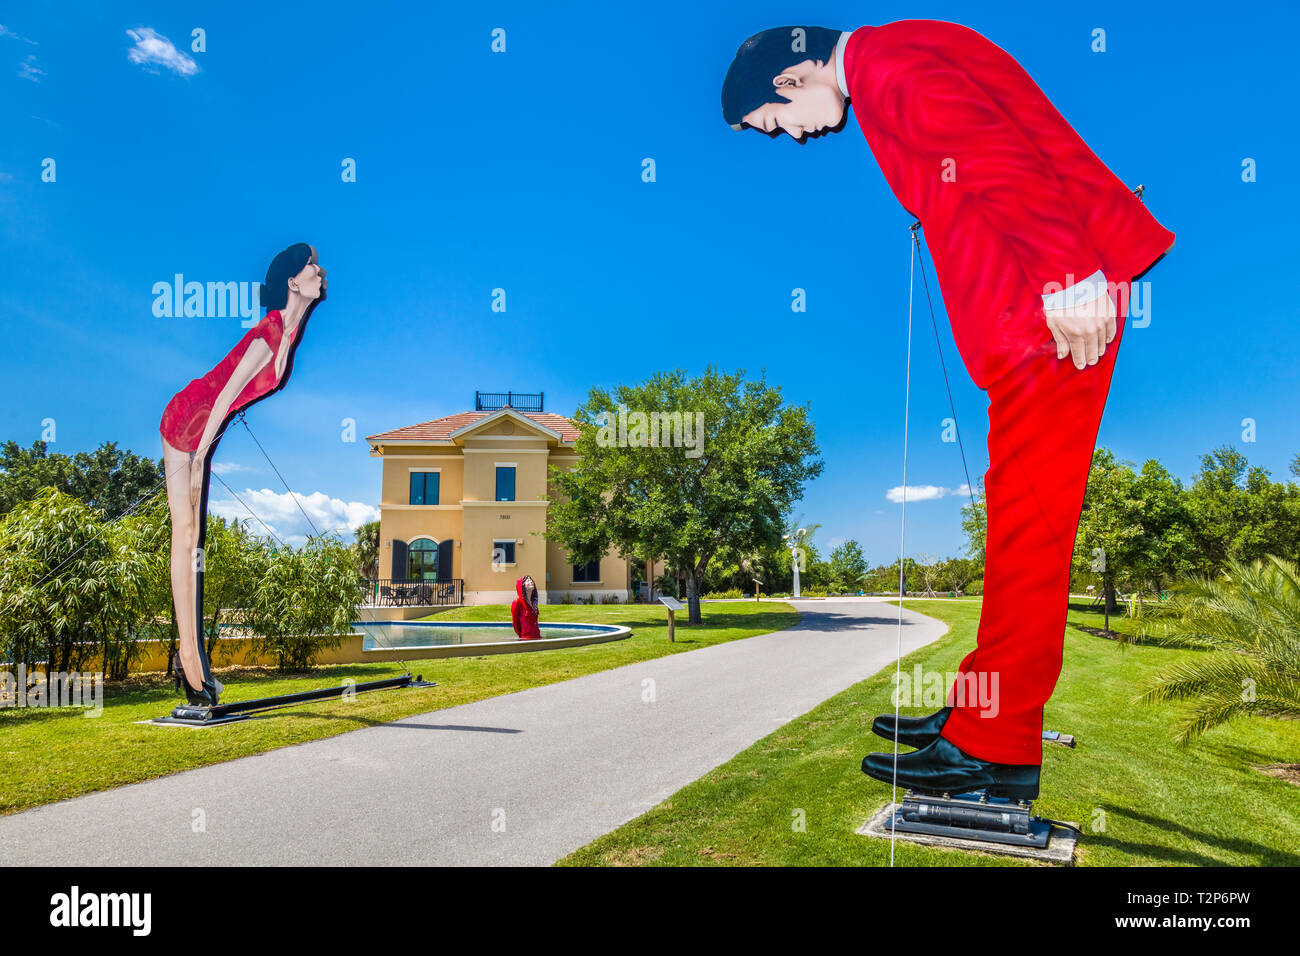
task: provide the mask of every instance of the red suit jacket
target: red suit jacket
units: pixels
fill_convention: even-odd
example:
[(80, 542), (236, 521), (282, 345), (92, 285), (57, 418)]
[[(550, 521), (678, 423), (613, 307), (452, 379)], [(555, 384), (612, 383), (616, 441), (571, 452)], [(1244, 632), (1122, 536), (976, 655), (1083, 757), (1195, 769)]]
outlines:
[(1056, 352), (1043, 315), (1042, 295), (1081, 281), (1100, 270), (1110, 282), (1121, 284), (1121, 307), (1127, 307), (1127, 284), (1167, 252), (1175, 239), (1090, 149), (1011, 56), (974, 31), (950, 22), (913, 20), (857, 29), (845, 46), (844, 73), (856, 118), (888, 183), (903, 206), (923, 224), (958, 347), (976, 384), (983, 389), (1035, 351)]

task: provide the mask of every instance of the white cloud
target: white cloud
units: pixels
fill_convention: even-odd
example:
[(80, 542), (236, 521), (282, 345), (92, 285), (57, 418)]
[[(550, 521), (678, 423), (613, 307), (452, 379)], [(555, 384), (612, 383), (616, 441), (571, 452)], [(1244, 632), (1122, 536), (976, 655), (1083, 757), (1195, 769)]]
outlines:
[(904, 491), (906, 491), (906, 501), (910, 503), (920, 501), (935, 500), (953, 495), (965, 497), (970, 494), (969, 486), (964, 483), (956, 488), (950, 488), (931, 485), (905, 486), (897, 486), (889, 489), (886, 493), (887, 500), (896, 503), (901, 503), (904, 499)]
[(231, 474), (237, 472), (247, 472), (256, 471), (252, 467), (232, 462), (217, 462), (212, 464), (211, 469), (214, 474), (221, 475)]
[(192, 76), (198, 72), (199, 68), (193, 58), (178, 50), (169, 39), (148, 27), (141, 27), (137, 29), (127, 29), (127, 33), (135, 42), (135, 46), (128, 51), (128, 59), (152, 72), (158, 72), (151, 67), (161, 66), (181, 76)]
[(21, 41), (31, 45), (39, 45), (38, 42), (9, 29), (0, 23), (0, 37), (6, 37)]
[(37, 83), (41, 82), (41, 77), (46, 75), (44, 70), (40, 68), (35, 55), (28, 55), (19, 68), (17, 75), (21, 78), (29, 80)]
[[(303, 513), (304, 509), (320, 533), (336, 532), (346, 540), (350, 540), (354, 528), (367, 521), (377, 520), (380, 515), (378, 507), (364, 502), (349, 502), (318, 492), (297, 495), (297, 503), (288, 492), (278, 493), (268, 489), (255, 490), (246, 488), (237, 492), (244, 505), (232, 497), (208, 503), (210, 512), (227, 519), (247, 520), (250, 531), (266, 536), (267, 531), (262, 522), (272, 530), (277, 537), (291, 545), (302, 545), (313, 531)], [(257, 516), (252, 518), (249, 509)]]

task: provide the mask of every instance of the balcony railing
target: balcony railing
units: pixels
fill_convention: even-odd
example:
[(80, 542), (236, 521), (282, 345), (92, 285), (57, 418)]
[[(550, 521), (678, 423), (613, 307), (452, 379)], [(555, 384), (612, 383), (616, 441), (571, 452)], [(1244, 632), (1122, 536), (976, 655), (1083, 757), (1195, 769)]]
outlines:
[(422, 580), (364, 579), (361, 583), (362, 593), (361, 604), (366, 607), (431, 606), (459, 605), (463, 603), (464, 580), (453, 579), (442, 581)]
[(496, 411), (507, 405), (521, 412), (532, 412), (539, 413), (544, 411), (544, 393), (520, 393), (509, 391), (503, 393), (475, 391), (475, 411)]

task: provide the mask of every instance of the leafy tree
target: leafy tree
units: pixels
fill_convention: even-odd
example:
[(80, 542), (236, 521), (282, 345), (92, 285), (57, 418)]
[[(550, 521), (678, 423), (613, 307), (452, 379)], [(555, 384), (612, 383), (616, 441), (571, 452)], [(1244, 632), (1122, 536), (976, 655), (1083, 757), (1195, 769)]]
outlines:
[[(613, 548), (630, 555), (660, 554), (685, 577), (690, 624), (701, 624), (699, 584), (710, 563), (725, 545), (744, 553), (780, 544), (784, 518), (808, 481), (822, 469), (807, 408), (784, 404), (779, 390), (763, 380), (745, 381), (743, 372), (728, 374), (709, 367), (700, 377), (689, 378), (681, 370), (657, 374), (642, 383), (618, 386), (612, 393), (595, 387), (573, 416), (581, 431), (574, 449), (580, 457), (571, 469), (552, 468), (553, 501), (548, 511), (548, 537), (563, 544), (575, 561), (589, 560)], [(697, 448), (636, 445), (632, 433), (616, 435), (620, 406), (630, 413), (680, 413), (693, 421), (702, 414), (702, 441)]]
[(1264, 468), (1250, 466), (1244, 454), (1231, 447), (1222, 447), (1202, 456), (1201, 469), (1185, 497), (1193, 530), (1197, 572), (1203, 575), (1215, 574), (1231, 560), (1251, 562), (1270, 553), (1296, 559), (1300, 555), (1300, 488), (1294, 483), (1284, 485), (1272, 481)]
[[(867, 581), (867, 590), (882, 593), (897, 593), (899, 588), (900, 568), (899, 560), (895, 559), (890, 565), (878, 567), (868, 572)], [(908, 557), (903, 563), (904, 575), (904, 587), (910, 591), (915, 588), (915, 584), (920, 578), (918, 562), (913, 558)]]
[(1140, 558), (1142, 532), (1137, 490), (1137, 477), (1130, 463), (1119, 461), (1108, 449), (1098, 448), (1094, 452), (1076, 540), (1075, 561), (1081, 567), (1092, 569), (1101, 575), (1104, 597), (1108, 612), (1116, 609), (1116, 582), (1124, 572), (1130, 572)]
[(1194, 566), (1195, 546), (1193, 530), (1181, 482), (1170, 474), (1165, 467), (1154, 459), (1144, 463), (1133, 484), (1134, 508), (1139, 524), (1139, 532), (1128, 560), (1129, 578), (1136, 588), (1148, 586), (1157, 591), (1162, 590), (1165, 584), (1189, 574)]
[(949, 590), (955, 593), (968, 591), (972, 582), (980, 580), (983, 574), (983, 565), (974, 559), (953, 557), (941, 563), (937, 577), (941, 590)]
[(161, 460), (154, 461), (118, 449), (115, 443), (106, 442), (93, 452), (81, 452), (71, 457), (58, 453), (50, 453), (45, 442), (37, 441), (28, 449), (23, 449), (15, 441), (7, 441), (0, 448), (0, 514), (6, 513), (21, 502), (33, 500), (42, 488), (53, 488), (79, 499), (109, 517), (116, 517), (162, 482), (164, 474)]
[(855, 539), (849, 539), (831, 551), (829, 563), (834, 589), (841, 591), (855, 591), (861, 588), (868, 569), (867, 562), (860, 545)]
[(961, 509), (962, 519), (962, 529), (967, 537), (967, 555), (982, 565), (985, 560), (987, 533), (987, 513), (984, 483), (982, 476), (978, 482), (976, 492), (971, 503), (962, 505)]
[(61, 454), (49, 455), (45, 441), (35, 441), (30, 449), (24, 449), (11, 439), (0, 446), (0, 514), (7, 514), (20, 503), (33, 500), (43, 488), (53, 488), (69, 494), (73, 481), (73, 465), (71, 459)]
[(106, 442), (93, 452), (79, 452), (73, 456), (73, 471), (71, 493), (110, 518), (121, 515), (141, 498), (161, 485), (165, 476), (162, 459), (152, 460), (118, 448), (114, 442)]

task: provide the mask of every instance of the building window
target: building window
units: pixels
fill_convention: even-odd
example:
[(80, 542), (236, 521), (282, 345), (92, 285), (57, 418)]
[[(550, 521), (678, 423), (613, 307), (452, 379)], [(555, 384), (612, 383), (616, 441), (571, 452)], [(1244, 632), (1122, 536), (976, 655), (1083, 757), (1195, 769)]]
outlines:
[(512, 466), (496, 466), (496, 501), (514, 501), (516, 492), (516, 468)]
[(493, 542), (492, 561), (494, 565), (507, 565), (514, 564), (516, 560), (515, 551), (515, 539), (495, 539)]
[(420, 539), (409, 543), (408, 549), (407, 565), (408, 571), (407, 580), (421, 581), (419, 580), (432, 581), (437, 579), (438, 553), (438, 544), (428, 539)]
[(573, 577), (572, 579), (574, 583), (595, 583), (600, 581), (600, 560), (596, 560), (581, 564), (573, 564)]
[(437, 505), (439, 501), (439, 484), (440, 474), (436, 472), (418, 472), (412, 471), (410, 475), (410, 489), (409, 504), (414, 505)]

